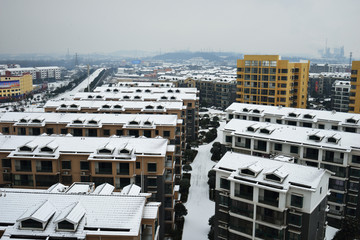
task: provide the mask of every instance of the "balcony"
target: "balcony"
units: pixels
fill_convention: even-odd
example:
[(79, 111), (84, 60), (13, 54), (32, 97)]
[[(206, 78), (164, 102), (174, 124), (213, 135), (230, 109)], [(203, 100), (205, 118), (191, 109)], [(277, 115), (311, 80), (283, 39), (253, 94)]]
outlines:
[(165, 167), (168, 168), (173, 168), (173, 161), (165, 161)]
[(279, 193), (263, 189), (260, 189), (259, 192), (259, 203), (261, 203), (272, 206), (277, 207), (278, 207), (279, 203)]
[(165, 181), (173, 181), (173, 179), (174, 175), (171, 173), (166, 173), (165, 176)]
[(282, 212), (275, 211), (267, 208), (259, 207), (258, 205), (257, 209), (256, 220), (261, 221), (272, 224), (276, 225), (281, 226), (285, 225), (284, 217), (284, 213)]
[(112, 174), (112, 168), (97, 168), (96, 170), (95, 168), (95, 173), (98, 174)]

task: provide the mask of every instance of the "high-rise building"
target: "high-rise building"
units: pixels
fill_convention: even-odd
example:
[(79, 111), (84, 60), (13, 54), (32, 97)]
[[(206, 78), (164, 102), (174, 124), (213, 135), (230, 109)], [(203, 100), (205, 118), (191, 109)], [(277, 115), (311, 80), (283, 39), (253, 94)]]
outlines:
[(342, 81), (339, 80), (335, 81), (332, 87), (332, 109), (339, 112), (348, 112), (349, 102), (349, 97), (350, 87), (351, 89), (350, 81)]
[(358, 113), (360, 113), (360, 61), (354, 61), (352, 62), (351, 79), (351, 86), (349, 104), (349, 112)]
[(298, 166), (292, 163), (252, 156), (231, 152), (227, 152), (214, 168), (216, 172), (216, 183), (214, 239), (279, 239), (324, 239), (326, 223), (325, 219), (327, 204), (328, 184), (331, 173), (327, 170), (303, 166)]
[(287, 60), (281, 60), (280, 55), (245, 55), (243, 59), (238, 60), (237, 65), (237, 87), (238, 89), (236, 102), (289, 107), (306, 108), (308, 81), (310, 61), (302, 61), (295, 63), (291, 63)]

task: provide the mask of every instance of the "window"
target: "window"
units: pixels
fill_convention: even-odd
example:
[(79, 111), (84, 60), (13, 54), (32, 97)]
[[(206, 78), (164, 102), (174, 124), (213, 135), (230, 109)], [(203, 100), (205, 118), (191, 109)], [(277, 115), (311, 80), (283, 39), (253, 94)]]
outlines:
[(69, 222), (64, 220), (64, 221), (59, 222), (58, 225), (58, 229), (67, 230), (75, 230), (75, 228), (74, 224), (73, 224)]
[(290, 212), (289, 215), (289, 224), (300, 227), (302, 226), (302, 216), (299, 214), (294, 214)]
[(117, 174), (122, 175), (129, 175), (129, 163), (119, 163), (118, 165)]
[(301, 234), (300, 232), (298, 233), (293, 232), (289, 231), (288, 234), (289, 238), (288, 236), (288, 240), (301, 240)]
[(226, 142), (228, 143), (232, 143), (232, 136), (226, 136)]
[(320, 129), (325, 129), (325, 125), (323, 124), (319, 124), (318, 127)]
[(147, 178), (147, 182), (148, 188), (149, 186), (152, 187), (157, 187), (157, 179), (155, 178)]
[(148, 163), (148, 172), (156, 172), (157, 170), (157, 164), (155, 163)]
[(230, 181), (226, 179), (222, 178), (220, 178), (220, 188), (221, 188), (225, 189), (230, 190)]
[(63, 127), (60, 131), (61, 134), (67, 134), (68, 133), (68, 129), (64, 128)]
[(104, 129), (103, 131), (103, 135), (106, 136), (110, 136), (110, 130), (108, 129)]
[(275, 142), (274, 149), (277, 151), (282, 151), (282, 144), (276, 143)]
[(83, 170), (89, 170), (89, 162), (81, 161), (80, 162), (80, 169)]
[(303, 206), (303, 196), (295, 195), (292, 194), (291, 197), (291, 203), (290, 205), (297, 208), (302, 208)]
[(334, 130), (338, 130), (338, 126), (336, 125), (332, 125), (331, 129)]
[(2, 159), (2, 165), (3, 169), (4, 167), (9, 168), (11, 168), (11, 159)]
[(278, 124), (282, 124), (282, 120), (281, 119), (277, 119), (276, 122)]
[(53, 128), (46, 128), (46, 134), (50, 134), (49, 135), (54, 133)]
[(118, 136), (122, 136), (123, 134), (123, 130), (122, 129), (118, 129), (117, 131), (116, 129), (116, 135)]
[(141, 167), (141, 166), (140, 162), (136, 162), (136, 169), (140, 169)]
[(28, 219), (21, 222), (21, 228), (40, 229), (43, 229), (43, 224), (40, 222), (32, 219)]
[(290, 153), (298, 154), (299, 147), (297, 146), (290, 146)]
[(62, 161), (62, 169), (71, 169), (71, 161)]
[(170, 131), (163, 131), (164, 137), (170, 137)]

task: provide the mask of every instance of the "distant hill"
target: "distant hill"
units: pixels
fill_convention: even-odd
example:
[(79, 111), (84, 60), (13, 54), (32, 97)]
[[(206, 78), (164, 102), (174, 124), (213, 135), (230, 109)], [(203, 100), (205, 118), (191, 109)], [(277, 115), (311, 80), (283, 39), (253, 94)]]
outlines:
[(183, 61), (195, 58), (202, 58), (206, 60), (218, 62), (226, 60), (234, 60), (239, 58), (242, 57), (242, 54), (231, 53), (227, 52), (170, 52), (172, 53), (167, 53), (159, 55), (152, 57), (153, 60), (174, 61)]

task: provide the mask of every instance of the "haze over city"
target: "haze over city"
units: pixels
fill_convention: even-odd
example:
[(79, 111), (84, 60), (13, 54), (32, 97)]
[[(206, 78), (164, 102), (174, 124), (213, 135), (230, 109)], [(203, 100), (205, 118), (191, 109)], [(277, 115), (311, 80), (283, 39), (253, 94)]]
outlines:
[(329, 48), (345, 46), (345, 55), (352, 51), (355, 59), (360, 55), (360, 47), (358, 43), (360, 33), (354, 29), (354, 24), (360, 22), (360, 16), (357, 12), (360, 8), (360, 2), (356, 0), (338, 1), (332, 0), (306, 1), (290, 1), (286, 0), (268, 1), (263, 0), (249, 1), (207, 1), (203, 0), (193, 1), (147, 1), (143, 0), (135, 1), (122, 1), (108, 0), (104, 1), (84, 0), (71, 1), (21, 0), (2, 0), (0, 11), (0, 21), (7, 24), (1, 24), (0, 31), (7, 34), (0, 41), (0, 53), (7, 54), (34, 53), (57, 53), (65, 54), (68, 48), (73, 53), (107, 53), (123, 50), (139, 50), (160, 53), (185, 50), (194, 51), (226, 51), (256, 54), (280, 54), (305, 56), (317, 56), (319, 49), (324, 49), (326, 41)]

